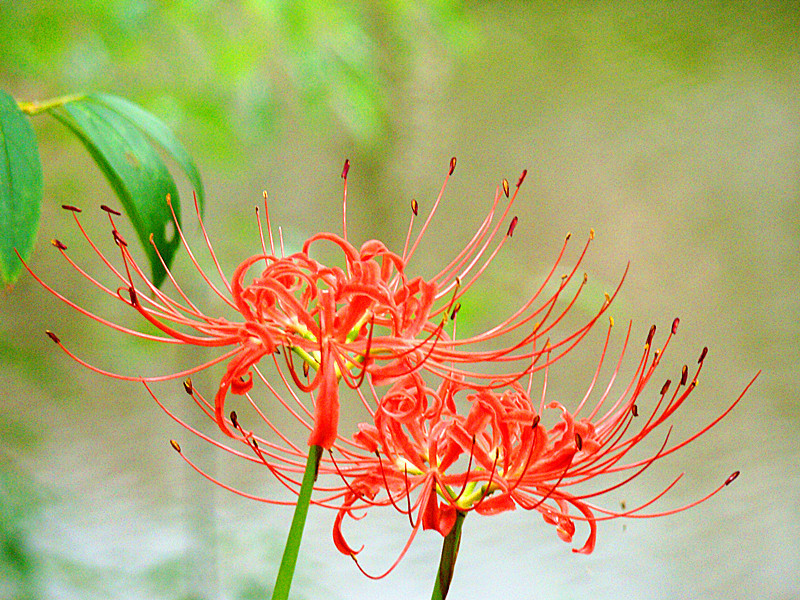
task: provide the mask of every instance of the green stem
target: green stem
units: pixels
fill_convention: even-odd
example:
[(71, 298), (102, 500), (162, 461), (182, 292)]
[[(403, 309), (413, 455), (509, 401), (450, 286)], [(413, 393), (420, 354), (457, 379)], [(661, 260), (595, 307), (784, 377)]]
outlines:
[(74, 94), (50, 99), (39, 102), (18, 102), (18, 105), (21, 111), (29, 116), (33, 116), (61, 106), (67, 103), (82, 99), (85, 96), (82, 94)]
[(457, 557), (460, 544), (462, 526), (466, 513), (460, 511), (457, 512), (456, 521), (452, 529), (444, 539), (439, 568), (432, 596), (432, 600), (443, 600), (446, 598), (454, 572), (455, 562)]
[(310, 447), (304, 474), (295, 510), (290, 529), (272, 596), (272, 600), (287, 600), (292, 582), (313, 488), (317, 476), (320, 459), (323, 451), (321, 446), (314, 445)]

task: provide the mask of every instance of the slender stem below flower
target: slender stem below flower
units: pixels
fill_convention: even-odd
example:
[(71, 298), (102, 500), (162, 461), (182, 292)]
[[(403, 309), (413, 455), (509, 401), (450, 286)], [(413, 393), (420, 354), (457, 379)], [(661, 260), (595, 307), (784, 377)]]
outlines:
[(446, 598), (454, 572), (455, 562), (457, 557), (460, 544), (462, 526), (466, 513), (458, 510), (455, 523), (452, 529), (444, 539), (439, 568), (432, 596), (432, 600), (443, 600)]
[(271, 600), (287, 600), (291, 586), (310, 502), (312, 490), (317, 476), (319, 464), (322, 453), (322, 446), (314, 445), (309, 448), (309, 453), (295, 510)]

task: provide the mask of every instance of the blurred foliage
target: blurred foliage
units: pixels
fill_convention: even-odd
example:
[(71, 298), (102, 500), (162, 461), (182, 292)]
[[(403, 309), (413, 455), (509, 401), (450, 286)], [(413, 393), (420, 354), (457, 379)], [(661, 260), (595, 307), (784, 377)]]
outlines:
[(14, 598), (18, 600), (30, 600), (40, 597), (37, 579), (38, 567), (36, 552), (29, 539), (27, 524), (37, 511), (42, 498), (35, 481), (23, 470), (17, 467), (12, 456), (7, 455), (12, 448), (21, 448), (34, 442), (34, 434), (19, 423), (8, 421), (0, 414), (0, 597)]
[(2, 83), (19, 99), (30, 100), (67, 93), (103, 90), (126, 96), (165, 119), (172, 128), (197, 127), (208, 143), (205, 151), (230, 158), (237, 153), (225, 139), (255, 140), (277, 130), (291, 130), (296, 120), (337, 133), (342, 141), (372, 149), (401, 124), (395, 122), (391, 105), (401, 100), (396, 93), (400, 83), (412, 75), (421, 54), (447, 59), (472, 46), (477, 39), (460, 1), (406, 2), (393, 1), (342, 3), (254, 0), (241, 4), (210, 0), (166, 2), (135, 0), (18, 3), (4, 0), (0, 2), (0, 23), (6, 35), (0, 36), (0, 71), (4, 74)]

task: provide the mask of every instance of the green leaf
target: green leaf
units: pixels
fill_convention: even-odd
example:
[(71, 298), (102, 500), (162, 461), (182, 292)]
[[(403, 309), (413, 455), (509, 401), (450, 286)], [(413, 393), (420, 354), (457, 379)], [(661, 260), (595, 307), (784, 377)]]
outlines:
[(92, 98), (108, 107), (127, 119), (159, 144), (166, 152), (182, 169), (196, 193), (199, 206), (202, 212), (204, 205), (204, 189), (199, 172), (191, 157), (184, 147), (164, 122), (135, 104), (123, 98), (108, 94), (92, 94)]
[(0, 90), (0, 280), (6, 283), (13, 283), (19, 275), (22, 265), (14, 250), (16, 249), (24, 259), (29, 258), (34, 245), (40, 217), (40, 210), (43, 194), (42, 171), (35, 135), (29, 122), (12, 97)]
[(180, 242), (171, 225), (173, 217), (165, 198), (169, 194), (180, 224), (180, 211), (177, 187), (163, 160), (150, 141), (155, 140), (180, 165), (197, 191), (198, 201), (202, 207), (203, 191), (198, 171), (187, 152), (162, 122), (134, 104), (117, 97), (104, 94), (93, 94), (74, 99), (48, 111), (64, 124), (80, 139), (102, 171), (122, 203), (143, 245), (150, 263), (153, 282), (159, 286), (167, 274), (149, 240), (151, 235), (165, 263), (169, 267)]

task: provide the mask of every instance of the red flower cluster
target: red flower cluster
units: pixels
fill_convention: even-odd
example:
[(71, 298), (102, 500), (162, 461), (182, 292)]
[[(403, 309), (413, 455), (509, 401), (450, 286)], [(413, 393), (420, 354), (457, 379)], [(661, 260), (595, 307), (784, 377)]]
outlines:
[[(513, 191), (504, 179), (486, 216), (471, 239), (437, 275), (427, 280), (407, 275), (406, 268), (436, 212), (456, 163), (452, 158), (444, 184), (417, 236), (413, 237), (416, 201), (402, 254), (396, 254), (374, 239), (357, 248), (346, 237), (347, 162), (344, 169), (343, 234), (313, 235), (296, 254), (277, 253), (267, 210), (267, 239), (259, 218), (262, 252), (243, 261), (226, 279), (197, 212), (208, 250), (223, 285), (220, 289), (200, 266), (175, 219), (178, 232), (190, 258), (206, 284), (236, 316), (235, 320), (203, 314), (167, 270), (175, 295), (171, 297), (154, 286), (137, 263), (114, 222), (119, 213), (105, 206), (123, 262), (120, 269), (97, 248), (81, 224), (78, 208), (67, 206), (79, 229), (117, 283), (106, 286), (71, 260), (62, 241), (53, 242), (70, 264), (96, 288), (139, 314), (161, 333), (134, 331), (78, 306), (34, 275), (48, 290), (85, 315), (123, 333), (156, 342), (225, 349), (216, 358), (184, 371), (165, 375), (139, 376), (111, 373), (85, 362), (67, 349), (53, 332), (47, 334), (75, 359), (100, 374), (144, 383), (153, 398), (178, 422), (219, 447), (268, 468), (287, 489), (297, 491), (306, 451), (273, 421), (280, 407), (309, 434), (308, 443), (329, 450), (318, 471), (334, 484), (319, 483), (315, 503), (338, 510), (334, 536), (338, 550), (356, 557), (341, 531), (344, 518), (361, 509), (390, 505), (408, 516), (412, 526), (409, 544), (420, 527), (448, 534), (459, 512), (497, 513), (519, 507), (540, 512), (565, 541), (572, 541), (576, 520), (588, 522), (591, 533), (579, 552), (593, 551), (597, 521), (610, 518), (656, 516), (642, 512), (675, 484), (642, 506), (616, 512), (593, 505), (592, 499), (629, 482), (654, 462), (695, 439), (724, 417), (739, 399), (719, 417), (685, 441), (669, 446), (667, 433), (661, 447), (648, 458), (627, 461), (628, 452), (672, 416), (694, 388), (705, 354), (691, 380), (685, 366), (678, 384), (665, 383), (649, 417), (637, 417), (639, 401), (678, 325), (677, 318), (661, 350), (652, 350), (655, 328), (651, 330), (635, 373), (622, 392), (611, 397), (624, 349), (609, 383), (597, 400), (589, 401), (605, 359), (613, 324), (611, 320), (593, 383), (576, 409), (546, 398), (548, 370), (582, 341), (605, 313), (620, 287), (602, 301), (593, 316), (573, 331), (558, 337), (557, 326), (574, 306), (587, 280), (576, 275), (594, 233), (567, 274), (558, 279), (554, 274), (564, 258), (568, 237), (541, 287), (512, 314), (483, 333), (458, 338), (455, 327), (461, 300), (514, 232), (518, 218), (507, 219), (526, 172), (519, 179)], [(174, 415), (155, 395), (154, 382), (186, 377), (221, 363), (227, 365), (212, 399), (208, 399), (186, 378), (185, 390), (226, 436), (245, 445), (238, 450), (203, 434)], [(342, 380), (360, 399), (371, 417), (349, 440), (339, 434), (340, 386)], [(245, 429), (235, 411), (225, 414), (228, 395), (241, 396), (266, 427), (261, 432)], [(325, 266), (312, 257), (317, 244), (332, 244), (344, 256), (341, 266)], [(576, 492), (574, 486), (617, 475), (616, 481)], [(534, 373), (544, 373), (544, 384), (534, 392)], [(271, 401), (255, 397), (256, 382)], [(703, 501), (731, 481), (733, 477), (691, 506)], [(263, 371), (272, 362), (274, 374)]]
[(531, 398), (533, 377), (525, 387), (515, 383), (500, 387), (443, 379), (436, 389), (429, 387), (417, 373), (399, 380), (377, 401), (372, 422), (361, 424), (353, 439), (355, 450), (338, 447), (343, 457), (334, 462), (349, 491), (335, 523), (334, 538), (338, 550), (353, 557), (360, 552), (347, 543), (342, 532), (343, 519), (357, 510), (387, 505), (408, 516), (412, 527), (409, 544), (420, 528), (437, 530), (444, 536), (452, 529), (458, 512), (491, 515), (517, 508), (539, 511), (546, 522), (554, 525), (561, 540), (572, 542), (576, 520), (588, 522), (589, 534), (583, 545), (573, 551), (588, 554), (594, 549), (598, 522), (619, 517), (639, 518), (662, 516), (679, 512), (708, 499), (737, 478), (738, 471), (705, 496), (685, 506), (655, 513), (642, 512), (668, 492), (683, 475), (679, 475), (660, 493), (641, 506), (615, 511), (593, 504), (593, 500), (630, 482), (656, 462), (705, 433), (733, 409), (744, 392), (718, 417), (681, 442), (669, 445), (669, 430), (658, 449), (646, 458), (627, 460), (629, 453), (675, 413), (695, 388), (707, 352), (704, 348), (693, 376), (685, 365), (676, 384), (666, 379), (648, 416), (639, 416), (639, 403), (679, 324), (676, 318), (662, 348), (653, 351), (655, 326), (650, 331), (634, 375), (617, 396), (611, 394), (630, 335), (630, 326), (622, 352), (610, 380), (594, 403), (588, 404), (604, 362), (613, 325), (611, 321), (596, 373), (580, 404), (571, 410), (559, 401), (547, 401), (547, 371), (535, 402)]

